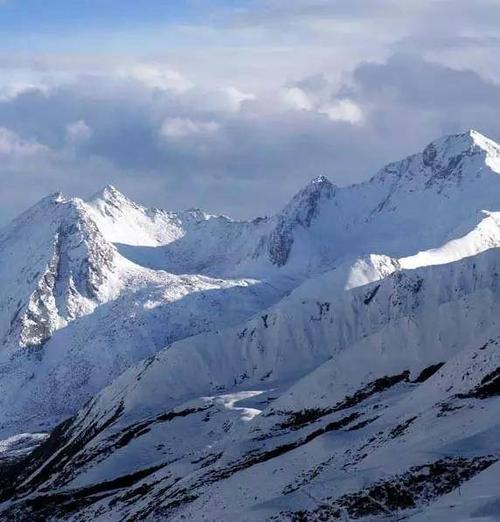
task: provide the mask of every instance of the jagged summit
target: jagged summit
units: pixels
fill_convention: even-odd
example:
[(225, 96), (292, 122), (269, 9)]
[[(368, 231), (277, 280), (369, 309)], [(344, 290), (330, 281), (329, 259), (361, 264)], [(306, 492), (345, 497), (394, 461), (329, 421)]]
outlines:
[(474, 130), (469, 130), (462, 133), (445, 136), (432, 141), (420, 152), (409, 156), (401, 160), (388, 164), (370, 179), (369, 183), (392, 185), (393, 189), (398, 187), (404, 190), (416, 191), (428, 189), (434, 187), (439, 191), (454, 185), (459, 185), (466, 181), (473, 181), (492, 173), (500, 173), (500, 145)]
[(430, 144), (439, 149), (443, 149), (450, 154), (454, 155), (461, 152), (465, 153), (476, 147), (480, 148), (487, 151), (493, 148), (500, 149), (500, 145), (493, 140), (474, 129), (469, 129), (466, 131), (442, 136), (431, 141)]
[(119, 198), (124, 197), (123, 193), (120, 191), (114, 186), (110, 184), (106, 184), (100, 192), (101, 196), (105, 199), (115, 198)]
[[(8, 300), (2, 303), (0, 318), (0, 336), (4, 335), (4, 343), (13, 349), (40, 346), (57, 330), (65, 326), (74, 319), (90, 313), (101, 303), (110, 298), (108, 284), (112, 280), (115, 263), (115, 249), (104, 238), (89, 214), (83, 201), (77, 198), (66, 199), (58, 193), (45, 198), (33, 206), (10, 225), (0, 237), (0, 245), (7, 258), (0, 266), (0, 286)], [(16, 313), (15, 321), (9, 318), (14, 306)]]
[(471, 129), (465, 132), (457, 134), (445, 136), (432, 141), (423, 151), (425, 165), (437, 160), (442, 161), (448, 158), (456, 158), (462, 156), (470, 156), (483, 153), (494, 156), (500, 154), (500, 145), (475, 130)]
[(422, 163), (424, 174), (427, 179), (427, 184), (445, 182), (449, 180), (460, 181), (478, 176), (486, 167), (496, 173), (500, 173), (500, 145), (473, 129), (463, 133), (448, 136), (435, 140), (429, 144), (418, 158)]
[(26, 212), (30, 212), (30, 211), (38, 208), (40, 209), (44, 208), (48, 208), (58, 204), (67, 202), (68, 198), (61, 192), (58, 191), (50, 194), (42, 198), (28, 209)]
[(131, 205), (135, 207), (139, 207), (139, 205), (130, 199), (114, 186), (110, 184), (108, 184), (101, 189), (101, 190), (97, 192), (89, 199), (89, 203), (97, 205), (110, 205), (115, 207), (119, 207), (123, 205), (127, 206)]
[(464, 136), (462, 137), (467, 138), (472, 142), (474, 146), (481, 148), (487, 152), (498, 151), (500, 150), (500, 146), (497, 142), (474, 129), (470, 129), (464, 133), (455, 136)]
[(329, 179), (323, 175), (312, 179), (305, 187), (297, 192), (283, 210), (280, 215), (287, 215), (297, 220), (308, 227), (318, 208), (321, 198), (330, 199), (333, 195), (335, 191), (335, 187)]
[(65, 198), (62, 192), (56, 192), (50, 195), (49, 196), (50, 200), (54, 202), (55, 203), (59, 203), (65, 201)]
[(323, 175), (319, 175), (311, 180), (308, 185), (313, 186), (332, 185), (331, 181), (325, 176)]
[(464, 133), (470, 136), (474, 141), (479, 143), (484, 142), (490, 142), (496, 144), (493, 140), (487, 137), (478, 131), (472, 128), (467, 131)]
[(298, 195), (302, 193), (311, 192), (316, 192), (325, 190), (329, 190), (335, 186), (325, 175), (320, 175), (314, 178), (301, 189), (297, 194)]

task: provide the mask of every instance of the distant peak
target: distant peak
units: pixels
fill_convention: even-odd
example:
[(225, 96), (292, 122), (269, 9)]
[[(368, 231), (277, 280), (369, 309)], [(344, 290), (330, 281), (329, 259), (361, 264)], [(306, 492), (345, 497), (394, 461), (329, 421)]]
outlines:
[(312, 179), (306, 186), (295, 195), (292, 201), (302, 200), (304, 197), (308, 197), (312, 194), (321, 194), (326, 193), (330, 197), (333, 192), (334, 186), (329, 179), (325, 176), (321, 175)]
[(327, 191), (331, 191), (334, 187), (331, 181), (324, 175), (321, 175), (314, 178), (297, 193), (296, 198), (302, 194), (308, 194), (318, 192), (322, 192), (326, 189)]
[(310, 183), (308, 184), (313, 185), (332, 185), (332, 184), (329, 179), (325, 176), (323, 174), (312, 179)]
[(40, 207), (51, 207), (58, 204), (66, 202), (66, 198), (64, 196), (61, 192), (55, 192), (44, 197), (35, 204), (33, 208)]
[(452, 183), (459, 184), (466, 179), (474, 179), (481, 175), (492, 171), (500, 174), (500, 145), (472, 128), (461, 133), (447, 135), (434, 140), (426, 146), (423, 151), (387, 165), (374, 176), (371, 181), (384, 183), (388, 182), (392, 184), (397, 180), (396, 185), (410, 183), (428, 188), (433, 185), (440, 185)]
[(289, 216), (286, 218), (300, 223), (308, 227), (318, 211), (319, 205), (323, 199), (329, 199), (333, 197), (335, 191), (335, 187), (326, 176), (318, 176), (310, 181), (306, 186), (297, 193), (283, 210), (280, 216)]
[(468, 134), (473, 143), (484, 150), (488, 152), (494, 151), (499, 152), (500, 150), (500, 146), (498, 143), (473, 129), (468, 130)]
[(192, 207), (187, 209), (182, 213), (192, 218), (196, 221), (204, 221), (208, 219), (210, 215), (208, 215), (200, 209), (198, 208)]
[(477, 131), (471, 129), (467, 131), (459, 134), (445, 136), (430, 143), (424, 150), (422, 154), (422, 159), (424, 166), (430, 169), (433, 177), (437, 177), (441, 179), (452, 177), (453, 172), (458, 174), (460, 178), (463, 173), (463, 169), (457, 167), (467, 158), (480, 158), (494, 171), (499, 172), (500, 146), (492, 140), (486, 137)]
[(468, 133), (470, 137), (474, 138), (478, 137), (481, 138), (486, 138), (485, 136), (476, 130), (474, 129), (470, 129), (467, 131), (467, 135)]
[(500, 146), (495, 142), (474, 129), (470, 129), (464, 132), (456, 134), (444, 136), (433, 141), (424, 149), (424, 154), (427, 152), (434, 156), (445, 156), (452, 157), (467, 153), (480, 152), (480, 150), (491, 152), (500, 151)]
[(110, 184), (108, 184), (101, 190), (100, 194), (104, 199), (108, 199), (113, 198), (113, 199), (120, 198), (125, 198), (125, 197), (117, 188)]
[(56, 192), (51, 194), (48, 197), (49, 200), (54, 203), (60, 203), (66, 201), (62, 192)]
[(136, 207), (137, 205), (127, 197), (114, 186), (108, 183), (103, 189), (99, 191), (90, 198), (90, 202), (101, 203), (105, 203), (116, 207), (120, 207), (124, 205), (131, 205)]
[(309, 197), (313, 194), (322, 194), (326, 192), (330, 195), (334, 188), (334, 186), (326, 176), (321, 175), (314, 178), (311, 181), (295, 194), (290, 203), (296, 202)]

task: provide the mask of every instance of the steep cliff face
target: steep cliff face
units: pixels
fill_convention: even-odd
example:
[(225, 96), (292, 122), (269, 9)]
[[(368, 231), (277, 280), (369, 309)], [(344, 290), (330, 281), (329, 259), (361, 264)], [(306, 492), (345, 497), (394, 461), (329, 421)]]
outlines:
[(105, 240), (80, 200), (65, 200), (60, 194), (44, 199), (4, 231), (0, 240), (5, 257), (2, 262), (0, 275), (3, 289), (3, 301), (6, 305), (2, 322), (5, 326), (11, 312), (10, 304), (16, 302), (17, 310), (10, 318), (8, 329), (3, 329), (4, 345), (8, 338), (13, 345), (17, 342), (20, 347), (39, 347), (57, 330), (77, 318), (92, 312), (97, 305), (113, 298), (119, 290), (119, 282), (116, 276), (115, 247)]
[(268, 247), (270, 262), (278, 266), (284, 266), (288, 261), (294, 241), (294, 232), (298, 227), (309, 228), (314, 220), (319, 216), (322, 200), (329, 200), (334, 196), (335, 188), (328, 179), (322, 176), (312, 180), (310, 184), (297, 194), (285, 208), (276, 218), (277, 223), (268, 240)]
[(92, 312), (97, 305), (115, 297), (119, 290), (119, 283), (114, 276), (116, 268), (114, 257), (116, 253), (114, 246), (105, 240), (95, 224), (79, 202), (72, 202), (68, 205), (67, 215), (63, 215), (52, 242), (53, 254), (43, 274), (37, 282), (37, 287), (31, 295), (26, 310), (21, 319), (20, 346), (38, 346), (49, 338), (58, 329), (77, 318)]

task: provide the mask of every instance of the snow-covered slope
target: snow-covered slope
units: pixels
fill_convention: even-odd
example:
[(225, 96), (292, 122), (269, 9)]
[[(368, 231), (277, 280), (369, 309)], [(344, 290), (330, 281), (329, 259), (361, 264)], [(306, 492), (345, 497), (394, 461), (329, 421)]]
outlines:
[[(494, 517), (499, 494), (481, 485), (498, 479), (500, 427), (495, 414), (499, 406), (500, 318), (500, 146), (473, 131), (436, 140), (421, 153), (387, 166), (365, 183), (341, 189), (324, 178), (314, 179), (276, 216), (244, 223), (191, 210), (177, 213), (144, 209), (110, 187), (87, 202), (58, 197), (42, 201), (2, 233), (3, 250), (23, 263), (0, 262), (7, 293), (0, 383), (5, 433), (38, 431), (69, 415), (125, 368), (131, 366), (23, 460), (3, 464), (2, 514), (18, 520), (343, 520), (411, 517), (416, 520)], [(75, 207), (79, 231), (58, 239)]]
[(183, 271), (181, 266), (173, 273), (136, 264), (121, 254), (119, 240), (161, 244), (186, 232), (181, 225), (194, 226), (199, 221), (188, 212), (181, 218), (171, 213), (147, 210), (131, 202), (114, 189), (106, 188), (100, 197), (96, 196), (89, 203), (56, 195), (44, 199), (2, 231), (0, 237), (0, 411), (0, 433), (11, 435), (20, 431), (50, 429), (63, 418), (72, 414), (94, 394), (133, 363), (154, 353), (177, 339), (241, 321), (280, 298), (294, 282), (289, 278), (275, 278), (272, 282), (261, 279), (217, 277)]
[[(77, 510), (82, 520), (136, 519), (255, 520), (324, 519), (325, 514), (334, 519), (337, 509), (351, 516), (391, 513), (410, 507), (414, 512), (486, 469), (499, 458), (498, 421), (493, 412), (498, 408), (499, 328), (499, 253), (496, 249), (453, 263), (393, 273), (381, 281), (331, 295), (328, 273), (316, 285), (304, 284), (274, 308), (238, 328), (184, 339), (123, 374), (71, 421), (60, 427), (29, 461), (29, 472), (18, 479), (19, 502), (5, 507), (10, 516), (57, 516)], [(390, 498), (392, 488), (401, 488), (401, 498)], [(424, 490), (417, 486), (423, 475), (428, 481)], [(380, 501), (370, 504), (374, 490)], [(74, 498), (82, 500), (75, 509)]]
[(498, 210), (500, 159), (500, 146), (473, 131), (464, 134), (442, 138), (430, 144), (423, 152), (386, 166), (367, 182), (344, 188), (335, 187), (325, 178), (319, 178), (299, 193), (276, 219), (276, 227), (262, 246), (268, 249), (272, 261), (279, 265), (316, 268), (364, 255), (379, 253), (400, 257), (440, 246), (447, 241), (470, 232), (482, 218), (482, 210)]

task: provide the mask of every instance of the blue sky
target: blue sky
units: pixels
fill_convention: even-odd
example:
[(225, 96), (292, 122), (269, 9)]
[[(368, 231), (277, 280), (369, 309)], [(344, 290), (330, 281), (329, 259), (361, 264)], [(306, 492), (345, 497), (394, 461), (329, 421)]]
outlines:
[(109, 51), (116, 53), (127, 53), (140, 54), (165, 50), (172, 46), (190, 46), (198, 40), (195, 34), (185, 35), (179, 28), (192, 25), (201, 26), (207, 22), (214, 21), (248, 7), (251, 3), (246, 1), (196, 0), (174, 1), (142, 0), (138, 1), (122, 0), (48, 0), (5, 0), (0, 6), (0, 32), (3, 50), (30, 52), (60, 52), (62, 47), (73, 52), (90, 53)]
[[(0, 14), (2, 25), (6, 30), (4, 24), (8, 24), (7, 30), (12, 33), (20, 31), (35, 31), (47, 36), (63, 32), (70, 31), (75, 28), (81, 29), (90, 26), (96, 29), (102, 29), (106, 30), (118, 27), (125, 28), (139, 25), (143, 26), (178, 23), (196, 19), (201, 11), (206, 9), (207, 2), (181, 1), (166, 1), (144, 0), (137, 1), (125, 0), (48, 0), (7, 0), (2, 3)], [(213, 5), (217, 6), (218, 2), (214, 0)]]
[(124, 52), (130, 51), (125, 33), (132, 32), (141, 35), (146, 40), (149, 31), (162, 29), (166, 30), (170, 26), (198, 19), (197, 7), (191, 2), (179, 2), (144, 0), (138, 1), (118, 0), (46, 0), (7, 0), (0, 8), (0, 23), (3, 46), (15, 51), (33, 52), (35, 42), (37, 46), (36, 51), (57, 51), (63, 40), (73, 49), (82, 52), (94, 52), (100, 49), (110, 34), (123, 34), (117, 50)]
[(368, 178), (386, 163), (421, 149), (431, 140), (443, 134), (474, 128), (500, 141), (500, 10), (498, 0), (288, 0), (208, 1), (24, 0), (0, 1), (0, 225), (53, 190), (86, 197), (110, 182), (144, 204), (174, 209), (191, 206), (243, 218), (276, 212), (310, 178), (323, 173), (342, 186)]

